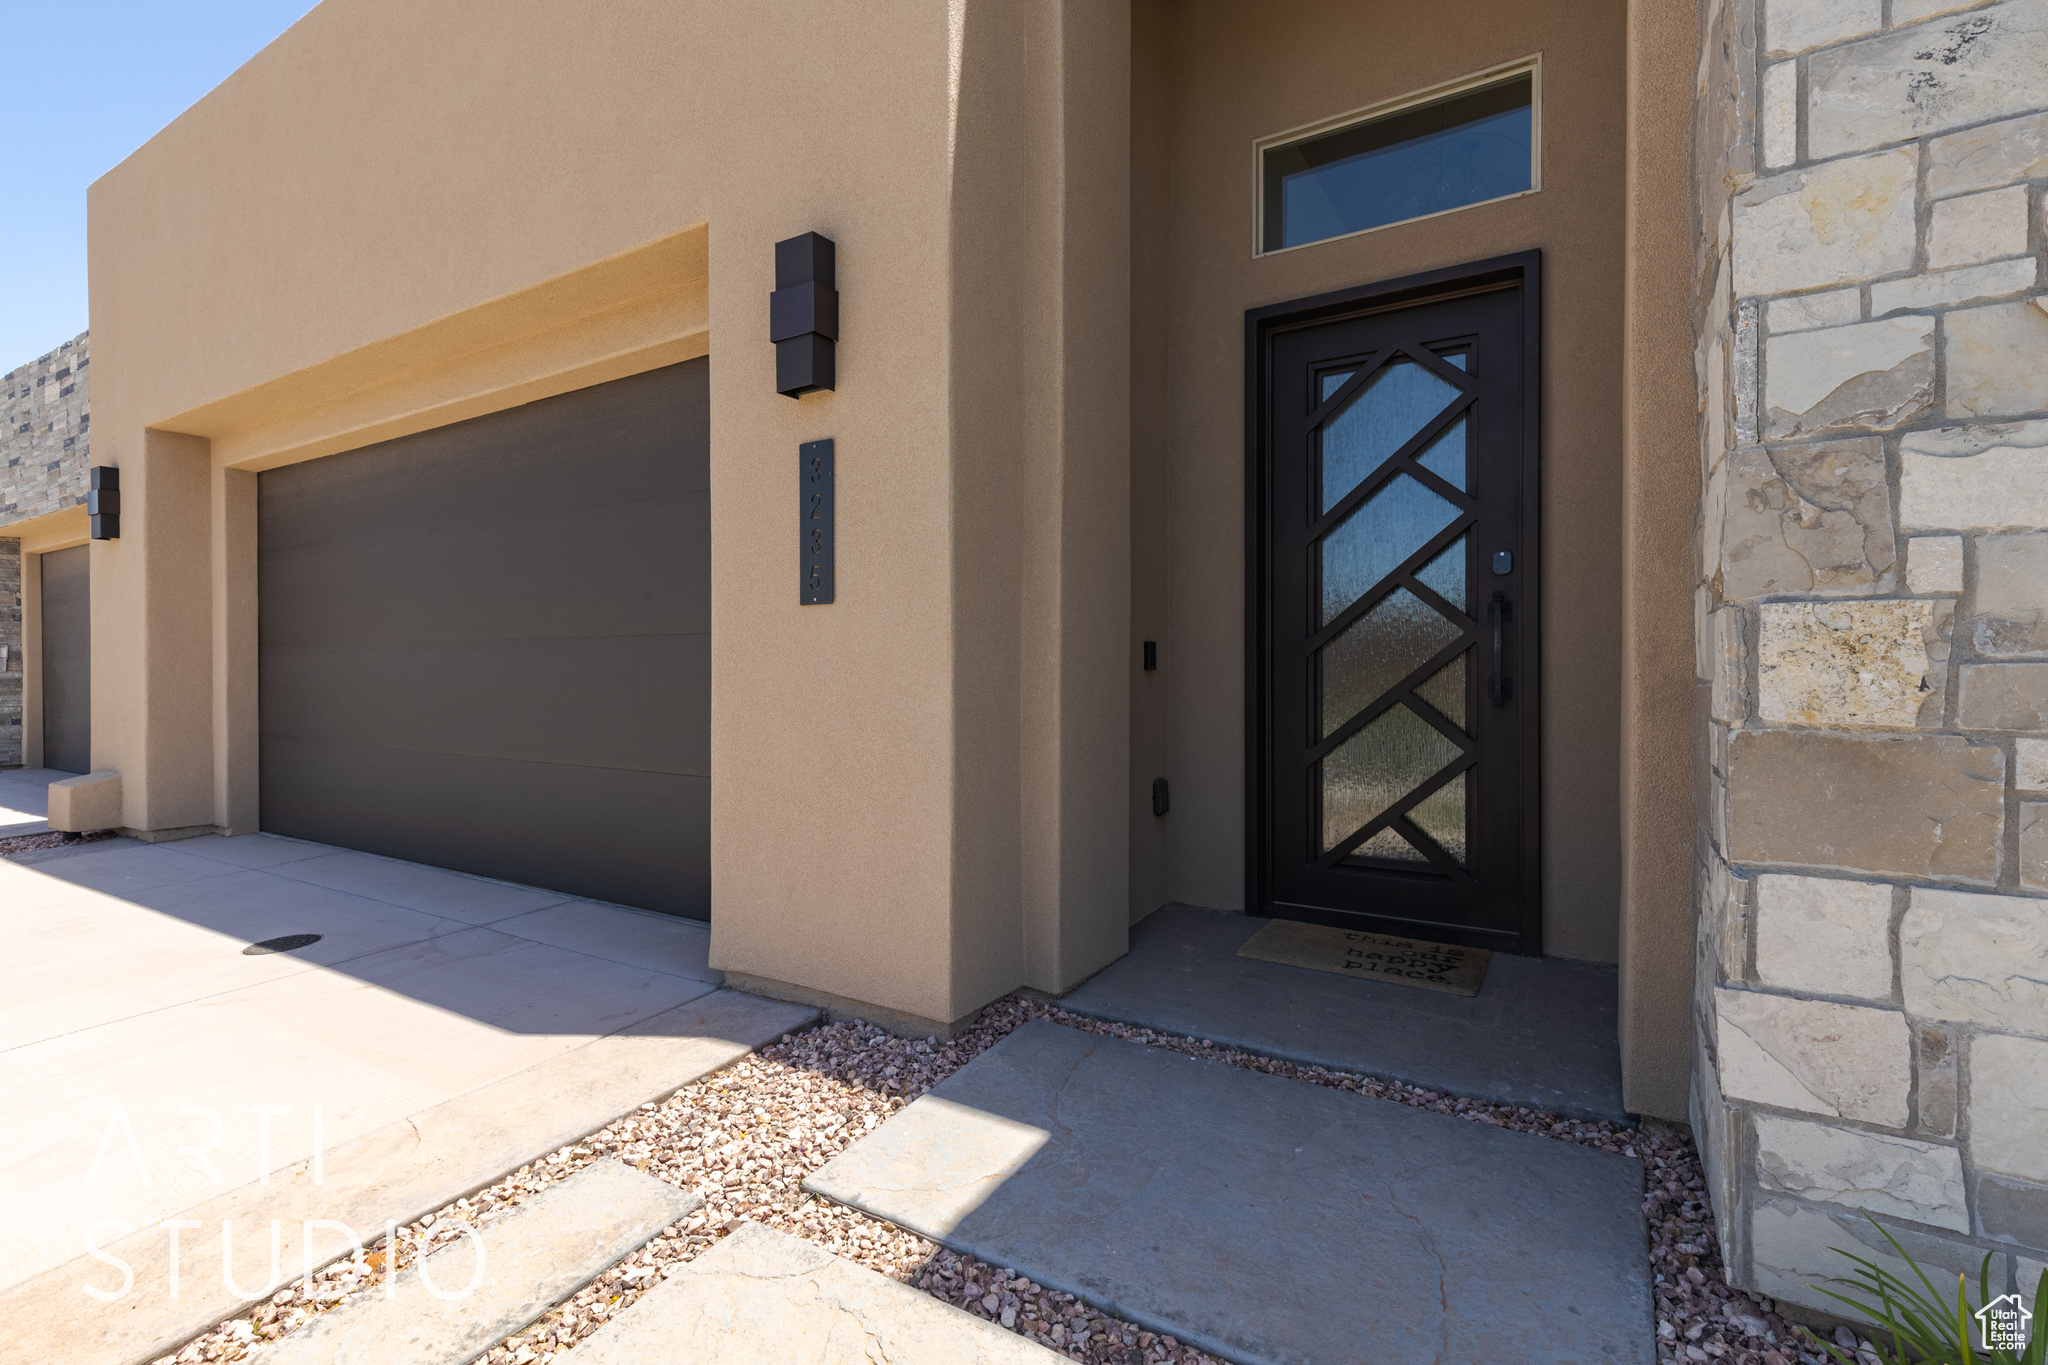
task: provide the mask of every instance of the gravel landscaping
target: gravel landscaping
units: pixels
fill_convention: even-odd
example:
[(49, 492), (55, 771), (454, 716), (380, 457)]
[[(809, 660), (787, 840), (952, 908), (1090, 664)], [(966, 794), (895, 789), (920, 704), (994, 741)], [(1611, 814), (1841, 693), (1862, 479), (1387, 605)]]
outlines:
[(392, 1253), (400, 1267), (455, 1235), (458, 1222), (485, 1226), (523, 1199), (593, 1161), (612, 1157), (706, 1197), (705, 1207), (483, 1358), (496, 1365), (575, 1359), (568, 1348), (745, 1219), (800, 1237), (1020, 1333), (1071, 1359), (1105, 1365), (1211, 1362), (1214, 1358), (1019, 1277), (800, 1190), (802, 1179), (1019, 1025), (1034, 1018), (1459, 1117), (1643, 1159), (1660, 1361), (1763, 1365), (1821, 1365), (1822, 1353), (1799, 1339), (1768, 1302), (1724, 1284), (1699, 1162), (1685, 1129), (1652, 1123), (1639, 1130), (1451, 1097), (1419, 1088), (1285, 1063), (1187, 1038), (1083, 1018), (1015, 995), (991, 1005), (971, 1028), (947, 1043), (901, 1038), (862, 1023), (834, 1024), (789, 1037), (522, 1169), (494, 1186), (400, 1230), (395, 1249), (379, 1246), (359, 1265), (342, 1263), (280, 1292), (268, 1303), (218, 1326), (156, 1365), (261, 1358), (261, 1346), (378, 1282)]
[(111, 830), (80, 835), (57, 832), (49, 832), (0, 838), (0, 857), (10, 857), (24, 853), (117, 837)]

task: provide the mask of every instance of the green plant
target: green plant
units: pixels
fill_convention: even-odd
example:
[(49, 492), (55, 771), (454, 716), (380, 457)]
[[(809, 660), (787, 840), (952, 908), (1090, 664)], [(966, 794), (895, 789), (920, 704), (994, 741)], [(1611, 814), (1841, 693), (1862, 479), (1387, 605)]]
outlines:
[[(1980, 1349), (1977, 1322), (1966, 1292), (1967, 1276), (1959, 1274), (1953, 1311), (1943, 1304), (1941, 1292), (1894, 1237), (1866, 1213), (1869, 1219), (1911, 1271), (1919, 1286), (1870, 1260), (1838, 1248), (1831, 1248), (1860, 1267), (1849, 1277), (1825, 1281), (1847, 1287), (1849, 1295), (1815, 1285), (1817, 1290), (1849, 1306), (1889, 1334), (1891, 1346), (1873, 1342), (1876, 1356), (1887, 1365), (1907, 1365), (1911, 1362), (1945, 1365), (2048, 1365), (2048, 1324), (2035, 1324), (2024, 1351)], [(1841, 1349), (1802, 1327), (1800, 1331), (1841, 1365), (1859, 1365), (1855, 1354)], [(1979, 1275), (1980, 1307), (1996, 1298), (1989, 1292), (1989, 1269), (1993, 1253), (1986, 1253)], [(2048, 1270), (2044, 1270), (2033, 1299), (2037, 1309), (2048, 1296)]]

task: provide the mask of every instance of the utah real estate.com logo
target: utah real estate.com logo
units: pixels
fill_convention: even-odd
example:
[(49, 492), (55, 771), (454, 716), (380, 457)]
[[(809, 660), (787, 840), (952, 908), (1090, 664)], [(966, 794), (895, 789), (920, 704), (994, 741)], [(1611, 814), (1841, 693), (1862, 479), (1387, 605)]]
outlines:
[(2033, 1315), (2026, 1309), (2019, 1293), (2009, 1293), (1991, 1301), (1975, 1313), (1981, 1328), (1982, 1348), (1988, 1351), (2000, 1350), (2019, 1351), (2026, 1347), (2027, 1332), (2026, 1325)]

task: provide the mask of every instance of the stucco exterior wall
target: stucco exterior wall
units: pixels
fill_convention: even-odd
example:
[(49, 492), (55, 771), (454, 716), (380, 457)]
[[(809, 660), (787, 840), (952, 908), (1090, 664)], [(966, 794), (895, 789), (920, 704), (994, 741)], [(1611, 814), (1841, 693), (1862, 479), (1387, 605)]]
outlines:
[(1806, 0), (1717, 0), (1710, 8), (1698, 167), (1703, 256), (1699, 351), (1703, 494), (1698, 581), (1700, 808), (1698, 1047), (1693, 1107), (1730, 1274), (1760, 1292), (1827, 1311), (1838, 1306), (1809, 1286), (1846, 1268), (1831, 1246), (1892, 1260), (1862, 1214), (1874, 1214), (1927, 1269), (1969, 1274), (1992, 1252), (1992, 1293), (2032, 1288), (2048, 1253), (2048, 806), (2035, 795), (2048, 787), (2048, 635), (2048, 294), (2042, 291), (2040, 197), (2048, 161), (2048, 6), (2029, 0), (1970, 6)]
[[(541, 0), (416, 6), (388, 0), (327, 0), (91, 191), (99, 457), (124, 469), (124, 537), (94, 546), (95, 766), (121, 770), (131, 828), (249, 827), (254, 817), (252, 472), (712, 352), (714, 963), (942, 1023), (1021, 983), (1060, 990), (1121, 952), (1127, 913), (1123, 734), (1126, 536), (1124, 325), (1125, 7), (1077, 0), (886, 7), (625, 2), (594, 11)], [(774, 241), (806, 229), (836, 239), (843, 307), (838, 391), (793, 402), (774, 393), (765, 319)], [(791, 468), (800, 441), (838, 440), (838, 603), (802, 609), (793, 593)], [(1062, 205), (1055, 214), (1011, 212), (1025, 193)]]
[(1678, 549), (1689, 542), (1700, 485), (1692, 448), (1697, 407), (1689, 308), (1696, 256), (1688, 148), (1697, 136), (1696, 117), (1712, 96), (1696, 94), (1702, 38), (1699, 5), (1665, 0), (1630, 0), (1628, 15), (1627, 228), (1623, 265), (1624, 289), (1621, 732), (1620, 750), (1622, 903), (1620, 921), (1619, 1026), (1625, 1102), (1632, 1112), (1675, 1120), (1685, 1115), (1690, 1088), (1692, 1030), (1688, 1007), (1693, 977), (1694, 759), (1691, 740), (1689, 565)]
[[(122, 540), (94, 545), (95, 766), (122, 772), (126, 825), (147, 832), (256, 826), (254, 473), (712, 353), (714, 961), (748, 980), (944, 1024), (1019, 983), (1063, 990), (1121, 953), (1128, 919), (1168, 899), (1238, 907), (1244, 896), (1242, 315), (1247, 308), (1537, 247), (1544, 251), (1546, 950), (1638, 968), (1637, 1014), (1669, 1019), (1629, 1064), (1683, 1096), (1686, 898), (1639, 877), (1622, 927), (1629, 868), (1687, 864), (1687, 835), (1636, 813), (1684, 811), (1667, 762), (1627, 767), (1626, 735), (1681, 737), (1659, 665), (1687, 617), (1623, 586), (1667, 549), (1671, 487), (1628, 482), (1657, 464), (1675, 406), (1638, 363), (1643, 395), (1624, 388), (1625, 356), (1668, 352), (1670, 251), (1629, 226), (1683, 218), (1661, 179), (1671, 147), (1623, 129), (1682, 124), (1687, 90), (1633, 73), (1633, 48), (1690, 50), (1691, 6), (1507, 6), (1467, 15), (1457, 45), (1379, 0), (1257, 10), (1221, 3), (966, 0), (944, 7), (723, 6), (631, 0), (590, 13), (547, 0), (407, 6), (395, 0), (329, 0), (92, 189), (98, 444), (125, 479)], [(1540, 51), (1545, 64), (1541, 193), (1255, 260), (1251, 252), (1251, 142), (1257, 137)], [(792, 402), (773, 393), (764, 311), (773, 241), (809, 228), (838, 241), (843, 314), (839, 391)], [(806, 610), (789, 589), (789, 464), (802, 440), (838, 440), (840, 601)], [(1157, 820), (1146, 805), (1152, 776), (1173, 780), (1174, 813)], [(1161, 671), (1137, 669), (1141, 640), (1161, 642)]]
[[(1619, 953), (1621, 588), (1623, 272), (1626, 9), (1621, 0), (1569, 5), (1482, 4), (1460, 14), (1456, 43), (1410, 8), (1379, 0), (1325, 0), (1285, 6), (1140, 1), (1136, 14), (1133, 257), (1133, 641), (1160, 641), (1161, 671), (1132, 682), (1134, 912), (1171, 900), (1236, 909), (1246, 906), (1243, 313), (1250, 308), (1534, 248), (1545, 251), (1543, 332), (1544, 766), (1545, 951), (1611, 963)], [(1540, 52), (1543, 57), (1541, 192), (1255, 259), (1252, 253), (1253, 140)], [(1152, 776), (1171, 778), (1173, 813), (1156, 820), (1147, 804)]]

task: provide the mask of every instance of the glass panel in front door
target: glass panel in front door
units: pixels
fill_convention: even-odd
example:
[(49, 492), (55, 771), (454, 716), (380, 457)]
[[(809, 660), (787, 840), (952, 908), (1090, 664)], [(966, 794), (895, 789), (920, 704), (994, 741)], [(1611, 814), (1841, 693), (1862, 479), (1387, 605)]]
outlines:
[(1525, 472), (1518, 291), (1510, 290), (1310, 326), (1280, 336), (1271, 352), (1274, 411), (1269, 422), (1266, 635), (1268, 677), (1269, 911), (1513, 947), (1534, 858), (1521, 831), (1534, 827), (1523, 800), (1522, 710), (1512, 684), (1488, 684), (1519, 674), (1520, 642), (1506, 628), (1527, 588), (1524, 573), (1492, 574), (1495, 553), (1507, 549), (1520, 569)]
[[(1357, 505), (1320, 536), (1321, 624), (1327, 625), (1370, 594), (1378, 600), (1317, 650), (1315, 668), (1325, 737), (1370, 714), (1321, 764), (1322, 853), (1427, 865), (1434, 850), (1462, 867), (1466, 816), (1460, 799), (1464, 786), (1444, 781), (1468, 764), (1466, 738), (1449, 725), (1440, 730), (1402, 702), (1411, 688), (1462, 661), (1473, 623), (1458, 608), (1466, 597), (1462, 534), (1448, 550), (1435, 549), (1442, 531), (1470, 518), (1461, 478), (1441, 492), (1388, 460), (1400, 452), (1439, 455), (1454, 432), (1461, 438), (1467, 391), (1401, 351), (1394, 351), (1336, 404), (1325, 399), (1312, 420), (1323, 512), (1349, 501)], [(1439, 606), (1398, 584), (1402, 570), (1419, 577), (1435, 566)], [(1451, 839), (1458, 855), (1421, 832), (1427, 827)], [(1404, 817), (1426, 801), (1431, 809), (1423, 820)], [(1355, 838), (1384, 816), (1391, 824)]]

